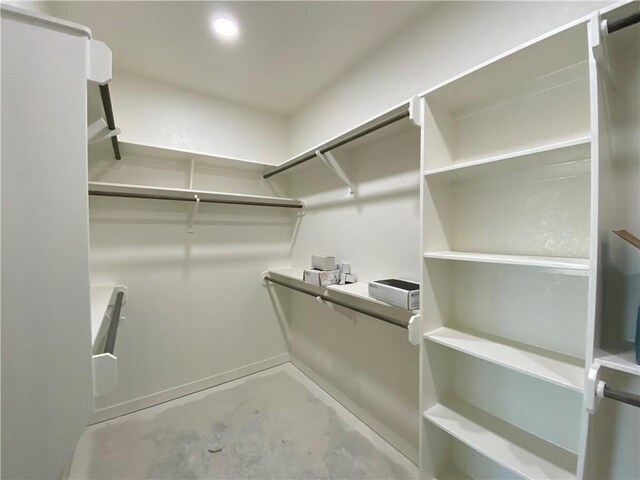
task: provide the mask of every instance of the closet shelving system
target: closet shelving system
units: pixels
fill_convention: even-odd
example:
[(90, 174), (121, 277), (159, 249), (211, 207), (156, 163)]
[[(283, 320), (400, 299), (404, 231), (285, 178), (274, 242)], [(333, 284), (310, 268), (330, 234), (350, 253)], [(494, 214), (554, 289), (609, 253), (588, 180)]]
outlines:
[[(361, 282), (343, 285), (333, 285), (326, 287), (316, 287), (303, 282), (303, 270), (296, 268), (274, 269), (262, 274), (263, 283), (270, 282), (292, 289), (304, 294), (316, 296), (318, 300), (334, 304), (409, 330), (408, 335), (409, 341), (417, 345), (419, 341), (419, 316), (417, 310), (413, 311), (396, 307), (371, 297), (368, 292), (368, 284)], [(396, 125), (396, 130), (407, 126), (403, 120), (407, 120), (406, 124), (418, 125), (419, 121), (416, 116), (420, 114), (420, 104), (417, 96), (381, 113), (342, 133), (288, 160), (264, 174), (262, 178), (267, 179), (314, 159), (319, 159), (348, 187), (351, 194), (355, 194), (355, 186), (331, 153), (345, 146), (362, 146), (362, 142), (369, 142), (377, 136), (385, 136), (393, 133), (392, 125)], [(357, 306), (362, 301), (367, 307)]]
[[(592, 410), (583, 407), (595, 404), (597, 379), (589, 375), (593, 365), (640, 377), (628, 343), (618, 348), (600, 344), (599, 332), (606, 327), (597, 293), (602, 274), (601, 252), (604, 235), (617, 225), (608, 225), (605, 199), (616, 187), (608, 178), (608, 130), (606, 84), (612, 75), (603, 46), (607, 32), (598, 14), (579, 20), (513, 50), (429, 90), (273, 168), (266, 165), (234, 159), (225, 160), (257, 169), (265, 180), (318, 157), (350, 188), (354, 186), (330, 154), (336, 149), (407, 118), (422, 128), (421, 169), (422, 264), (421, 309), (417, 312), (394, 308), (368, 296), (365, 283), (317, 288), (302, 282), (302, 269), (274, 269), (263, 273), (263, 282), (271, 282), (371, 316), (407, 328), (411, 319), (421, 328), (420, 379), (421, 430), (419, 462), (423, 478), (582, 478), (588, 475), (587, 457)], [(280, 206), (302, 208), (300, 200), (177, 189), (91, 182), (92, 194), (180, 200), (207, 199), (224, 203), (275, 202)], [(123, 143), (123, 151), (191, 159), (191, 184), (196, 153)], [(603, 12), (604, 17), (631, 13), (628, 6)], [(357, 302), (363, 302), (372, 308), (358, 311)]]
[(210, 203), (303, 209), (305, 204), (298, 199), (257, 195), (201, 190), (193, 188), (195, 171), (197, 163), (208, 164), (214, 164), (219, 167), (231, 167), (261, 174), (267, 171), (270, 166), (262, 163), (236, 158), (208, 154), (178, 149), (171, 149), (138, 143), (120, 142), (123, 157), (149, 158), (184, 162), (189, 167), (188, 188), (182, 188), (89, 181), (89, 195), (96, 196), (182, 201), (194, 203), (194, 210), (199, 203)]
[[(423, 93), (423, 248), (422, 311), (424, 342), (421, 351), (421, 407), (423, 411), (420, 464), (424, 478), (498, 478), (515, 475), (526, 478), (581, 478), (584, 474), (589, 417), (582, 404), (595, 394), (585, 387), (593, 362), (599, 311), (596, 295), (600, 272), (599, 257), (605, 219), (599, 197), (613, 192), (601, 175), (610, 160), (601, 154), (603, 117), (601, 89), (603, 63), (595, 60), (593, 50), (604, 36), (598, 15), (578, 21), (516, 49)], [(623, 371), (637, 371), (625, 354), (594, 359)]]

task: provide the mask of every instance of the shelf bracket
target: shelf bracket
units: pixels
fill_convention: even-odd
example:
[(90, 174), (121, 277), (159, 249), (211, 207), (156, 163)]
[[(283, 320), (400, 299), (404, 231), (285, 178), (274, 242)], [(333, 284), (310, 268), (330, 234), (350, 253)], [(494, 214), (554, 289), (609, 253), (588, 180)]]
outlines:
[(191, 156), (190, 163), (190, 170), (188, 184), (188, 189), (191, 190), (193, 189), (194, 178), (195, 164), (195, 158)]
[(317, 158), (320, 158), (327, 167), (347, 186), (350, 195), (355, 195), (355, 189), (353, 184), (347, 175), (342, 168), (338, 163), (335, 158), (331, 152), (327, 152), (323, 153), (319, 150), (315, 151)]
[(200, 200), (197, 194), (195, 196), (194, 194), (195, 203), (194, 207), (189, 217), (189, 220), (187, 229), (187, 233), (194, 233), (194, 222), (196, 214), (197, 213), (200, 202)]
[(423, 125), (423, 111), (421, 107), (422, 105), (422, 97), (415, 95), (409, 101), (409, 119), (413, 125), (419, 127)]
[(420, 315), (415, 314), (411, 317), (408, 323), (407, 329), (408, 331), (408, 338), (409, 342), (413, 345), (419, 345), (422, 337), (421, 324), (420, 319)]
[(100, 118), (87, 127), (87, 132), (88, 144), (92, 144), (118, 135), (121, 133), (120, 127), (113, 130), (109, 129), (103, 117)]

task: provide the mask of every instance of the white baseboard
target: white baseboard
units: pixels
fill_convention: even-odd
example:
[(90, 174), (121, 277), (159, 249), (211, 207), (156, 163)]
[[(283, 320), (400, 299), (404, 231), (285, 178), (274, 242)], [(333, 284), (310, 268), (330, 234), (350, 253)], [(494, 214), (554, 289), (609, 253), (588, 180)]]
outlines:
[(169, 389), (104, 408), (96, 410), (89, 424), (94, 424), (147, 408), (213, 387), (269, 368), (286, 363), (290, 361), (290, 357), (289, 353), (284, 353), (267, 359), (209, 377), (175, 387)]
[(377, 419), (365, 409), (361, 407), (326, 380), (292, 354), (290, 354), (290, 362), (338, 402), (378, 434), (401, 453), (414, 463), (418, 465), (418, 449)]

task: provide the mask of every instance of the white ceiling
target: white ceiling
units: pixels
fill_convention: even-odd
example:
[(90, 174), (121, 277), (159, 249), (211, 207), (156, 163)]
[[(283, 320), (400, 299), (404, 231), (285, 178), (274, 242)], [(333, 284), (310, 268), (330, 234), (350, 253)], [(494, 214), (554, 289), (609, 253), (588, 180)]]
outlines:
[[(114, 65), (150, 77), (287, 115), (299, 108), (356, 62), (377, 48), (383, 41), (399, 31), (415, 17), (423, 14), (431, 6), (428, 2), (127, 2), (49, 2), (52, 14), (90, 27), (95, 38), (105, 42), (112, 49)], [(235, 18), (239, 24), (240, 36), (233, 41), (222, 41), (210, 31), (210, 20), (214, 15)]]

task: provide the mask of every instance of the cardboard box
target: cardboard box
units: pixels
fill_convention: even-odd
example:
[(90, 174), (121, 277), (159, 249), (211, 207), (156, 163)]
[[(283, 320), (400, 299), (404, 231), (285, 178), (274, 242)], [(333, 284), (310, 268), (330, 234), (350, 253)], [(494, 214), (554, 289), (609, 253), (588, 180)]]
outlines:
[(335, 284), (339, 283), (340, 279), (340, 273), (338, 269), (330, 271), (312, 270), (304, 270), (303, 277), (303, 281), (312, 285), (317, 286), (326, 286)]
[(375, 298), (399, 307), (411, 310), (419, 309), (419, 294), (420, 296), (419, 284), (409, 281), (397, 279), (386, 279), (382, 280), (373, 281), (369, 283), (369, 295)]
[(312, 255), (312, 269), (326, 271), (332, 271), (337, 269), (335, 256)]

